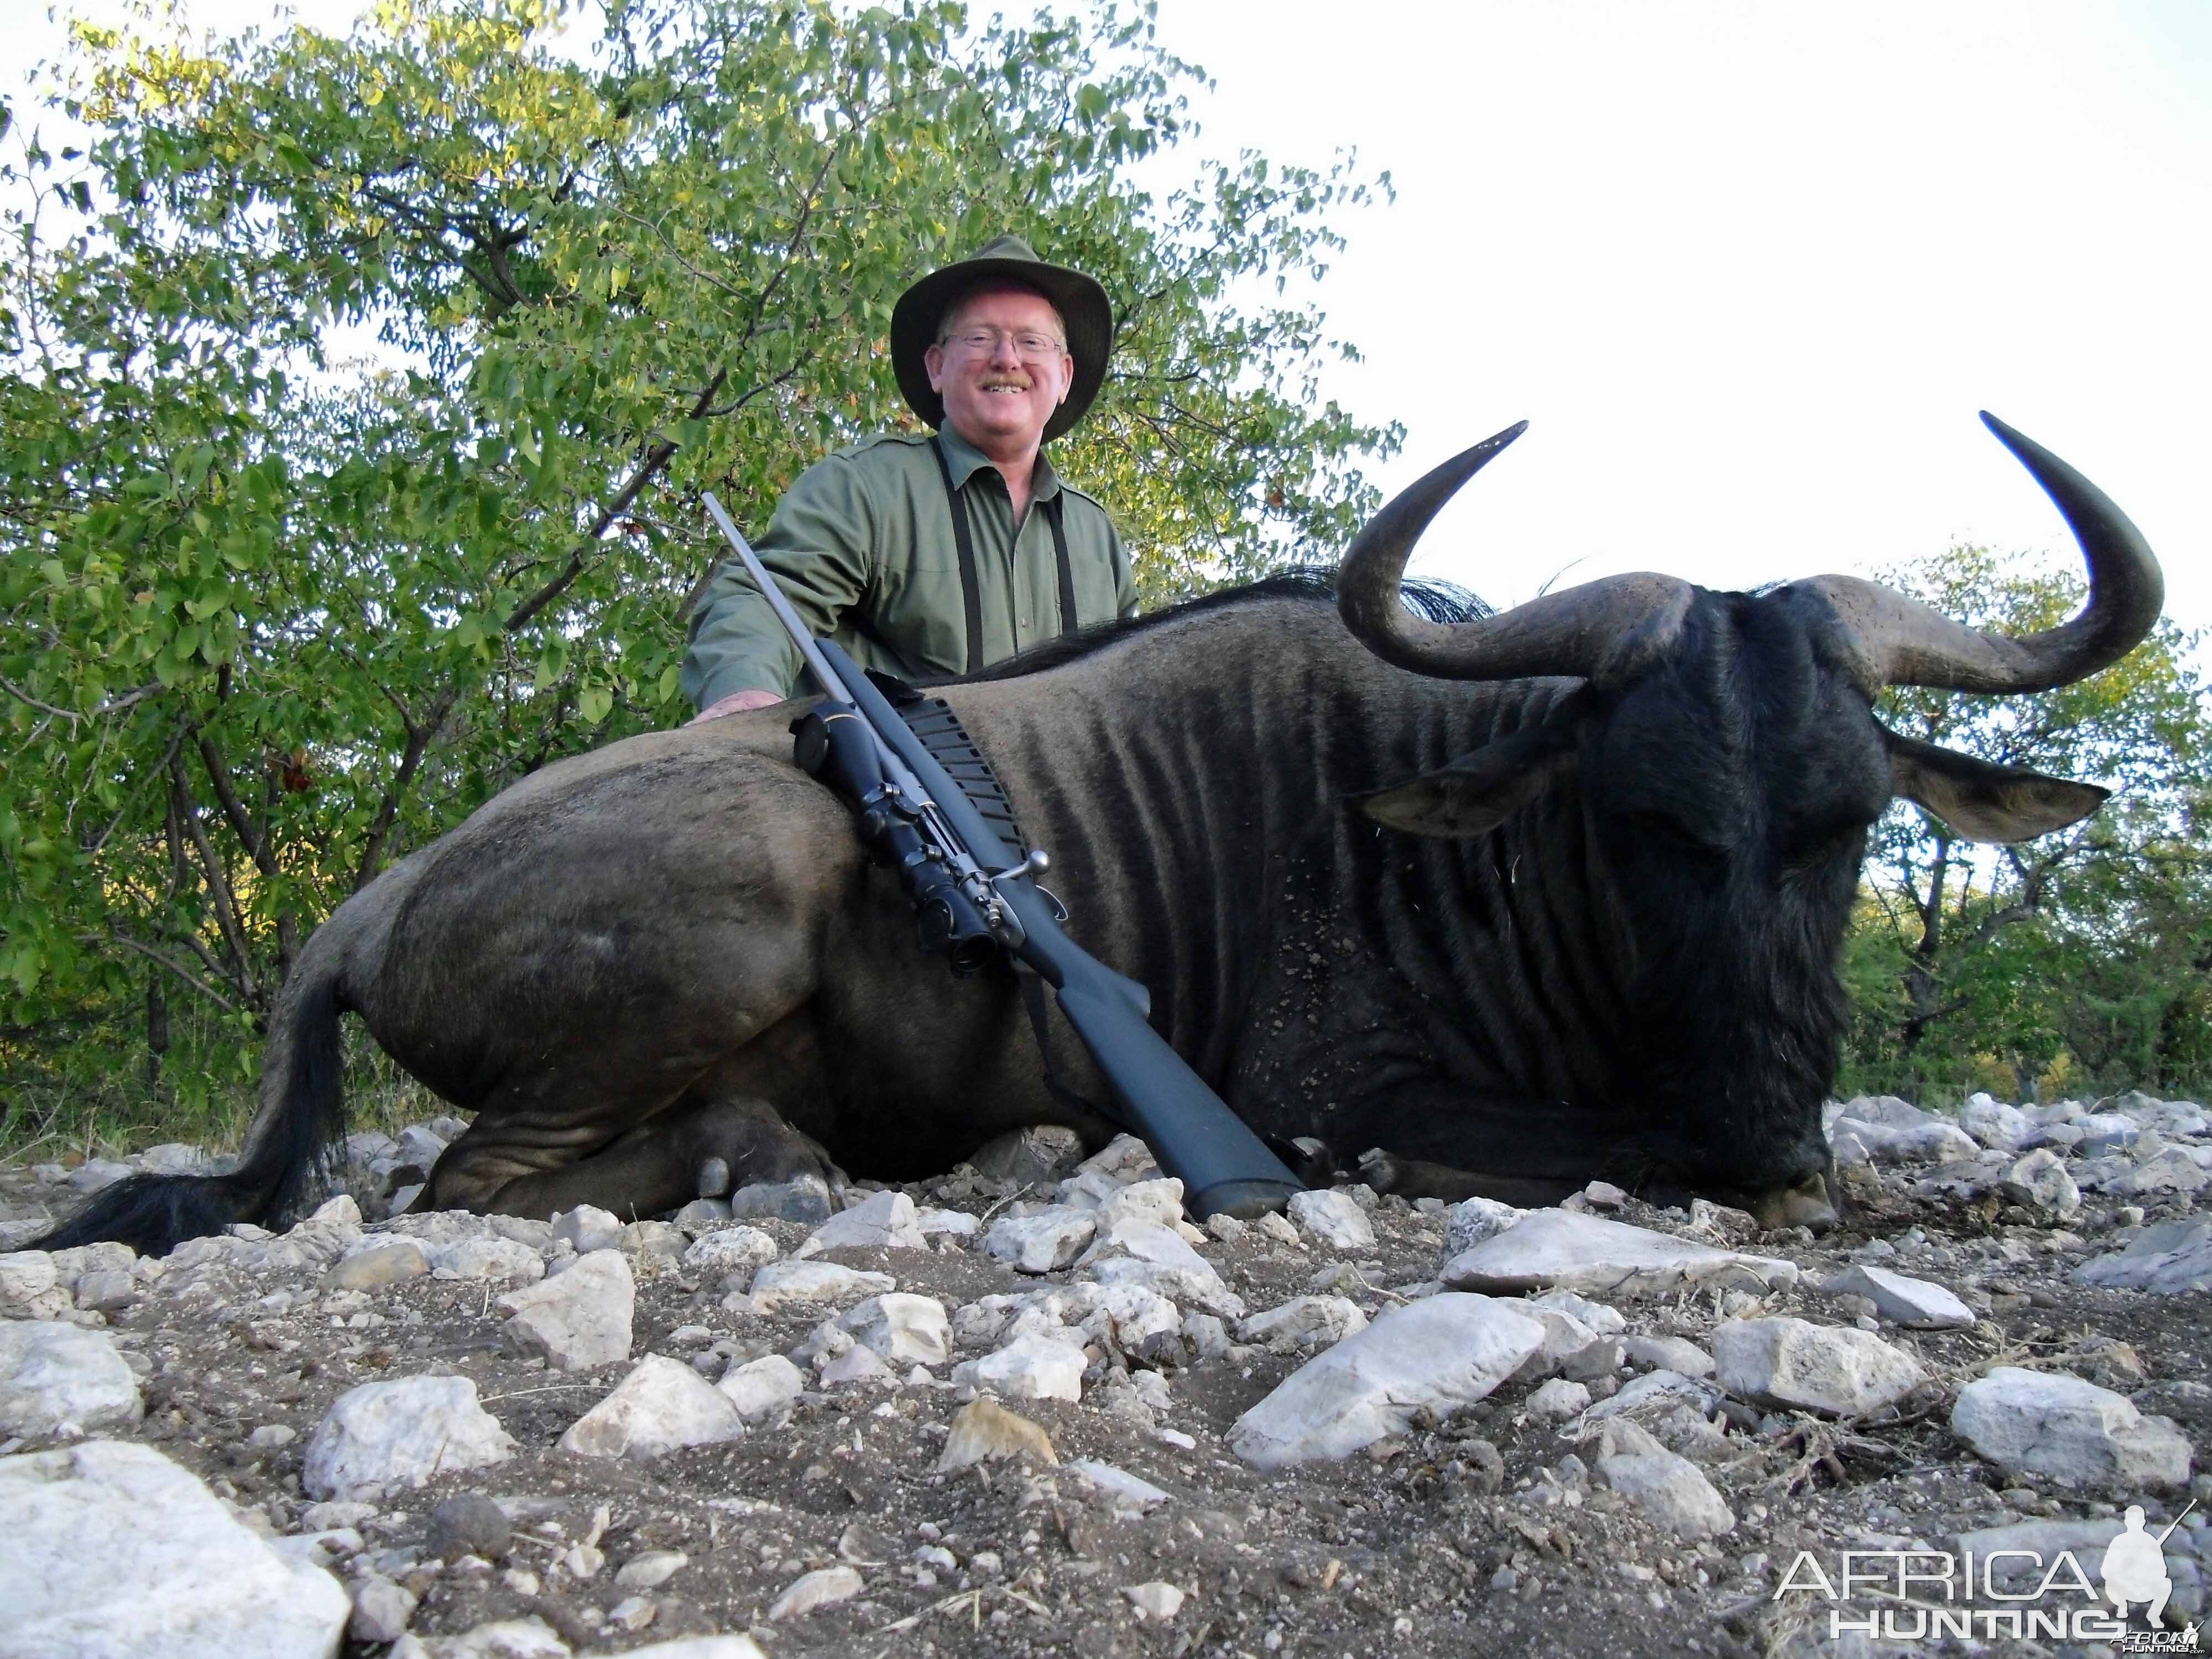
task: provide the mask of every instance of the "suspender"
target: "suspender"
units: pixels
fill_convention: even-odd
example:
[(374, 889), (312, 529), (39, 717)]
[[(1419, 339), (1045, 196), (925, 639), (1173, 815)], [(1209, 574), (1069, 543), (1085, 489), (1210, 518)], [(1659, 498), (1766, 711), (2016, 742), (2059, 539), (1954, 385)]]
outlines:
[(970, 527), (964, 504), (954, 483), (943, 441), (933, 434), (930, 444), (938, 461), (953, 526), (963, 590), (965, 635), (967, 646), (966, 672), (973, 674), (982, 669), (981, 594)]
[[(954, 483), (947, 455), (941, 439), (933, 434), (930, 443), (938, 462), (952, 523), (962, 584), (966, 642), (966, 673), (977, 673), (983, 669), (981, 599), (970, 524), (963, 497)], [(1058, 495), (1039, 504), (1047, 520), (1054, 546), (1060, 631), (1063, 635), (1077, 632), (1078, 623), (1072, 566), (1064, 527), (1062, 500)]]
[(1079, 630), (1073, 572), (1063, 522), (1064, 495), (1057, 493), (1043, 504), (1054, 544), (1058, 586), (1058, 600), (1061, 634), (1064, 637)]

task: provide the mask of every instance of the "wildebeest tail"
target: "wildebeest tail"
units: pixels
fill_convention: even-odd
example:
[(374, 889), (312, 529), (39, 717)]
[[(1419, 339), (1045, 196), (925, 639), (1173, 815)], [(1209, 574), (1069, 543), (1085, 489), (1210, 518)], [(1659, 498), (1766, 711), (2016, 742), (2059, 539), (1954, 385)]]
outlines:
[(59, 1226), (27, 1248), (52, 1250), (103, 1241), (120, 1241), (143, 1255), (162, 1255), (186, 1239), (219, 1233), (235, 1222), (289, 1223), (318, 1188), (330, 1146), (345, 1132), (338, 990), (343, 957), (335, 950), (318, 951), (312, 939), (279, 1000), (265, 1052), (260, 1105), (238, 1168), (219, 1176), (134, 1176), (109, 1186)]

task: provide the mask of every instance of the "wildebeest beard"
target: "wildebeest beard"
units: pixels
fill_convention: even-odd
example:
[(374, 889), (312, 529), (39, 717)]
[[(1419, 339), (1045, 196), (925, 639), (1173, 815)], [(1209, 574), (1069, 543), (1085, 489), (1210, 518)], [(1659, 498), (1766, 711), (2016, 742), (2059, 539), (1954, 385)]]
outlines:
[[(1885, 684), (2022, 693), (2070, 682), (2113, 661), (2151, 629), (2163, 594), (2156, 562), (2119, 511), (2057, 458), (1999, 428), (2075, 527), (2091, 568), (2091, 603), (2063, 627), (2020, 639), (1980, 634), (1874, 584), (1829, 576), (1754, 593), (1714, 593), (1662, 575), (1612, 577), (1488, 617), (1408, 607), (1400, 578), (1421, 527), (1513, 432), (1476, 447), (1398, 496), (1359, 535), (1336, 574), (1334, 616), (1308, 584), (1269, 585), (1116, 629), (943, 693), (997, 764), (1026, 831), (1050, 850), (1079, 943), (1151, 988), (1155, 1026), (1243, 1118), (1265, 1133), (1389, 1155), (1360, 1173), (1397, 1191), (1552, 1200), (1592, 1177), (1755, 1206), (1771, 1223), (1827, 1216), (1819, 1106), (1835, 1074), (1844, 1012), (1837, 962), (1869, 828), (1894, 794), (1917, 800), (1968, 838), (2017, 839), (2078, 820), (2106, 792), (1977, 762), (1887, 733), (1871, 714)], [(915, 954), (911, 915), (892, 878), (865, 863), (842, 805), (791, 763), (787, 708), (638, 738), (545, 768), (357, 894), (310, 939), (274, 1016), (259, 1114), (236, 1172), (118, 1182), (46, 1243), (121, 1237), (152, 1251), (237, 1220), (280, 1220), (311, 1191), (313, 1161), (343, 1132), (336, 1024), (344, 1011), (475, 1121), (431, 1171), (425, 1204), (538, 1215), (584, 1203), (646, 1215), (684, 1202), (708, 1168), (733, 1182), (849, 1168), (900, 1180), (949, 1167), (994, 1133), (1057, 1121), (1101, 1143), (1113, 1125), (1048, 1094), (1011, 973), (957, 981)], [(1060, 1069), (1097, 1093), (1079, 1050), (1057, 1033)]]

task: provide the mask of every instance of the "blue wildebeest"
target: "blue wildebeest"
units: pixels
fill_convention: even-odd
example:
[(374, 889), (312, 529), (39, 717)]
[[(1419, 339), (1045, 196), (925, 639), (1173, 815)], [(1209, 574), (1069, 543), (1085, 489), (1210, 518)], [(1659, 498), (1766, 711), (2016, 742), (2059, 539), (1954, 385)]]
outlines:
[[(1519, 428), (1466, 453), (1395, 499), (1361, 532), (1328, 585), (1278, 580), (1099, 631), (942, 692), (997, 768), (1031, 842), (1050, 849), (1079, 943), (1152, 988), (1154, 1024), (1239, 1114), (1267, 1135), (1380, 1151), (1365, 1172), (1398, 1190), (1545, 1201), (1600, 1176), (1651, 1194), (1705, 1194), (1781, 1223), (1831, 1218), (1820, 1107), (1836, 1069), (1845, 1006), (1836, 965), (1870, 824), (1900, 794), (1971, 837), (2016, 840), (2077, 821), (2105, 791), (1985, 763), (1887, 732), (1870, 705), (1895, 684), (2024, 694), (2077, 680), (2118, 659), (2154, 626), (2163, 593), (2157, 562), (2118, 509), (2062, 460), (1996, 427), (2071, 523), (2088, 562), (2093, 595), (2071, 622), (2027, 638), (1988, 635), (1876, 584), (1832, 575), (1745, 594), (1651, 574), (1615, 577), (1450, 624), (1416, 617), (1400, 584), (1414, 539), (1443, 502)], [(622, 741), (530, 776), (352, 897), (311, 938), (275, 1013), (255, 1126), (234, 1174), (132, 1179), (100, 1195), (52, 1242), (119, 1237), (150, 1251), (234, 1221), (296, 1212), (343, 1124), (338, 1017), (351, 1011), (398, 1063), (475, 1121), (438, 1160), (420, 1204), (542, 1215), (583, 1202), (644, 1214), (681, 1204), (716, 1158), (738, 1183), (837, 1169), (896, 1180), (940, 1171), (1010, 1127), (1059, 1121), (1099, 1141), (1110, 1126), (1049, 1095), (1010, 972), (956, 980), (922, 959), (896, 883), (866, 860), (843, 806), (791, 762), (787, 708)], [(1053, 1036), (1058, 1068), (1085, 1080), (1089, 1063), (1064, 1030)]]

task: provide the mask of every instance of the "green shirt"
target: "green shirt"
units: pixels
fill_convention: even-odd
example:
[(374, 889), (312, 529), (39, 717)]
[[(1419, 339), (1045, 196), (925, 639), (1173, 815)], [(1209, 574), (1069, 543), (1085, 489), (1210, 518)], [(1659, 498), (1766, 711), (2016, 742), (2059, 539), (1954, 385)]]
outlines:
[[(832, 635), (863, 665), (908, 675), (958, 674), (968, 667), (964, 599), (953, 524), (937, 458), (926, 434), (881, 434), (833, 453), (796, 479), (755, 549), (815, 636)], [(1128, 556), (1104, 509), (1091, 497), (1064, 483), (1040, 453), (1032, 476), (1033, 506), (1017, 532), (1003, 477), (988, 459), (948, 428), (940, 436), (970, 524), (981, 604), (982, 659), (994, 663), (1062, 633), (1056, 554), (1044, 504), (1058, 498), (1069, 555), (1078, 627), (1135, 615), (1137, 603)], [(683, 690), (702, 708), (738, 691), (758, 687), (788, 695), (800, 674), (800, 657), (734, 554), (720, 565), (692, 617)]]

